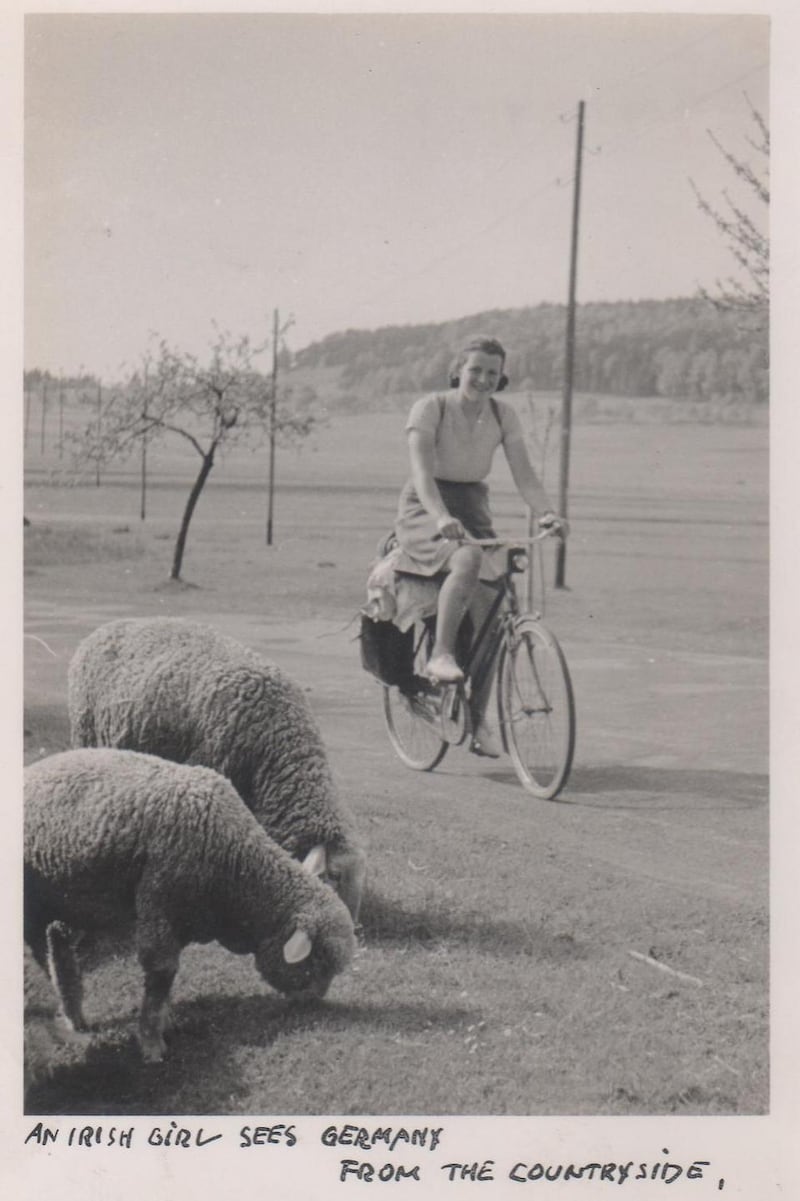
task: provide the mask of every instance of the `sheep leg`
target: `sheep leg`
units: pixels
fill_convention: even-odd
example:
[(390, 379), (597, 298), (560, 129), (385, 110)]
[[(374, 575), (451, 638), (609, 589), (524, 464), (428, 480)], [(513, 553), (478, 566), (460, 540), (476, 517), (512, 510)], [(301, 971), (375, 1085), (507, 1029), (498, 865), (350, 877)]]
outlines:
[(178, 969), (181, 947), (155, 898), (146, 894), (137, 897), (137, 947), (138, 957), (145, 976), (144, 992), (140, 1015), (139, 1036), (143, 1057), (146, 1062), (160, 1063), (166, 1051), (166, 1045), (163, 1037), (169, 1014), (169, 996)]
[(140, 1017), (139, 1036), (143, 1057), (146, 1062), (156, 1063), (161, 1062), (166, 1051), (166, 1046), (163, 1035), (167, 1017), (170, 991), (177, 971), (178, 962), (176, 957), (173, 965), (160, 967), (145, 967), (145, 980), (144, 995)]
[(62, 1020), (70, 1031), (84, 1031), (88, 1028), (82, 1012), (83, 994), (82, 972), (75, 953), (72, 933), (67, 925), (59, 920), (49, 923), (46, 931), (47, 969), (59, 999)]

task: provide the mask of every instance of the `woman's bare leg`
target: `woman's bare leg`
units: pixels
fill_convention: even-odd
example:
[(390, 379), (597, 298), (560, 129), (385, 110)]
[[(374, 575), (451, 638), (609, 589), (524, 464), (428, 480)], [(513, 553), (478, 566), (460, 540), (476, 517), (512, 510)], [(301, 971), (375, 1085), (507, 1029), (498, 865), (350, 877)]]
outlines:
[(448, 563), (449, 570), (440, 591), (438, 600), (436, 638), (431, 657), (431, 661), (442, 656), (454, 657), (456, 639), (460, 625), (474, 595), (478, 584), (482, 553), (479, 547), (463, 545), (454, 552)]

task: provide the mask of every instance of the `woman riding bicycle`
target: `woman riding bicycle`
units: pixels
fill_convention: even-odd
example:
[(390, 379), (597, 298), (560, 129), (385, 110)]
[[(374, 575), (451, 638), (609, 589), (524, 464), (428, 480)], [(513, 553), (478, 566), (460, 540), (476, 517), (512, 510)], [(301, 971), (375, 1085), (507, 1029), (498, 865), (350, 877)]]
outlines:
[[(479, 337), (465, 344), (451, 368), (450, 390), (421, 397), (412, 407), (406, 424), (411, 474), (400, 495), (395, 533), (401, 552), (394, 569), (427, 577), (444, 575), (438, 598), (436, 638), (427, 667), (428, 674), (443, 683), (459, 682), (464, 676), (455, 659), (456, 635), (468, 609), (476, 630), (481, 625), (491, 599), (480, 585), (481, 577), (492, 578), (493, 573), (485, 569), (482, 549), (467, 540), (494, 538), (486, 481), (497, 446), (502, 445), (518, 492), (541, 526), (566, 533), (566, 523), (556, 516), (528, 456), (519, 417), (510, 403), (495, 397), (509, 382), (504, 374), (505, 350), (496, 339)], [(494, 758), (501, 753), (484, 717), (492, 673), (480, 669), (476, 677), (485, 681), (474, 690), (471, 700), (474, 731), (471, 750)]]

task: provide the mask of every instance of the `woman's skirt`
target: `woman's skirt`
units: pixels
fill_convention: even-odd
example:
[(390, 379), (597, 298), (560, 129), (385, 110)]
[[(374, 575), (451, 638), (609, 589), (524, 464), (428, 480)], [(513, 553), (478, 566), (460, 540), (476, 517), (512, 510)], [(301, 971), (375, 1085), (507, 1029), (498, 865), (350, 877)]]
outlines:
[[(395, 534), (401, 551), (394, 570), (418, 575), (431, 576), (447, 570), (448, 561), (460, 544), (444, 538), (438, 531), (435, 518), (422, 506), (413, 483), (410, 479), (401, 492), (395, 526)], [(482, 539), (495, 537), (488, 500), (489, 496), (488, 487), (483, 481), (467, 482), (436, 480), (441, 497), (449, 513), (459, 520), (472, 537)], [(490, 578), (497, 573), (489, 571)]]

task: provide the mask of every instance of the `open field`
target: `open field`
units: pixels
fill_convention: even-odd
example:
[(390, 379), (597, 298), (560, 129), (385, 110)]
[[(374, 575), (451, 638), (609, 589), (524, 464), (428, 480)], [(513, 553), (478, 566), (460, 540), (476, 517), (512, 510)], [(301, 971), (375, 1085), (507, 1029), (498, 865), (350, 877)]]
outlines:
[[(109, 616), (156, 613), (201, 617), (279, 661), (304, 685), (323, 731), (337, 779), (360, 821), (371, 855), (363, 940), (353, 969), (335, 981), (326, 1004), (296, 1013), (263, 985), (250, 963), (212, 946), (187, 951), (177, 979), (171, 1057), (157, 1069), (140, 1065), (132, 1038), (141, 982), (137, 966), (123, 957), (104, 964), (87, 981), (87, 1013), (95, 1028), (89, 1052), (66, 1051), (54, 1077), (31, 1092), (29, 1109), (41, 1113), (633, 1114), (762, 1113), (768, 1109), (767, 429), (683, 424), (581, 424), (574, 429), (567, 590), (547, 590), (546, 612), (570, 662), (577, 698), (578, 742), (572, 778), (558, 802), (535, 801), (521, 790), (508, 760), (485, 761), (453, 749), (434, 774), (412, 774), (394, 758), (382, 726), (379, 689), (359, 668), (354, 618), (375, 544), (391, 522), (406, 457), (397, 413), (337, 416), (303, 451), (279, 454), (275, 546), (265, 547), (265, 460), (241, 452), (216, 466), (188, 536), (184, 588), (166, 581), (193, 461), (165, 450), (151, 461), (146, 523), (139, 522), (138, 466), (104, 472), (102, 485), (52, 486), (31, 452), (26, 480), (25, 749), (27, 761), (67, 746), (65, 666), (82, 636)], [(523, 529), (503, 464), (492, 479), (498, 525), (507, 534)], [(554, 491), (556, 447), (551, 444), (545, 480)]]

